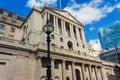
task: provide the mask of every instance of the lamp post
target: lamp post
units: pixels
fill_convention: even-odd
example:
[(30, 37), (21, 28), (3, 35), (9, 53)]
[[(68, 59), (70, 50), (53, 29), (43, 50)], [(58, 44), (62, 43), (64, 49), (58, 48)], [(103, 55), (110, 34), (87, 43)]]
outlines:
[(51, 40), (50, 39), (50, 35), (54, 30), (54, 28), (51, 22), (50, 21), (46, 21), (48, 22), (43, 26), (43, 30), (47, 35), (47, 41), (46, 39), (47, 43), (47, 75), (46, 73), (47, 77), (47, 80), (52, 80), (51, 77), (51, 65), (50, 52), (50, 44)]

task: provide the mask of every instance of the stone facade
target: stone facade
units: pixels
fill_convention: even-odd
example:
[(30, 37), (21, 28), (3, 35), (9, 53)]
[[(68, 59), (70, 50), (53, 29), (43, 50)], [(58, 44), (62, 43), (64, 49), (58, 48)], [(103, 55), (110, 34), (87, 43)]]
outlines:
[[(47, 53), (46, 36), (46, 35), (47, 34), (43, 33), (42, 28), (45, 24), (48, 18), (54, 22), (55, 31), (51, 34), (51, 63), (52, 79), (55, 80), (117, 80), (120, 75), (119, 64), (112, 63), (103, 61), (100, 60), (97, 55), (98, 52), (92, 49), (88, 43), (86, 43), (83, 30), (84, 28), (82, 24), (73, 17), (66, 11), (59, 10), (45, 6), (42, 10), (36, 7), (34, 7), (24, 22), (22, 23), (21, 27), (22, 34), (21, 39), (25, 40), (23, 41), (14, 40), (11, 42), (6, 39), (1, 39), (0, 42), (0, 72), (1, 72), (0, 76), (0, 80), (46, 80), (46, 67), (47, 61), (46, 63)], [(68, 45), (69, 40), (72, 46)], [(60, 26), (60, 22), (61, 24), (63, 26)], [(51, 17), (49, 16), (52, 15)]]

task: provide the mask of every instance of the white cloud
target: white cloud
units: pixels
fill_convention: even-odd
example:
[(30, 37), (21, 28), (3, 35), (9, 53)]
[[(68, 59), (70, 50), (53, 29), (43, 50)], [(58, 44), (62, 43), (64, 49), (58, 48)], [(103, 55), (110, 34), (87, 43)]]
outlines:
[(89, 43), (92, 47), (94, 50), (101, 50), (101, 47), (99, 39), (93, 39), (95, 40), (90, 40)]
[(72, 15), (76, 17), (78, 20), (84, 24), (91, 24), (95, 21), (99, 21), (101, 18), (106, 17), (108, 13), (110, 13), (116, 8), (120, 8), (120, 3), (119, 3), (116, 5), (110, 6), (110, 4), (104, 4), (103, 0), (91, 0), (91, 2), (87, 3), (80, 4), (76, 3), (75, 0), (71, 0), (74, 1), (73, 3), (73, 4), (67, 6), (63, 9), (69, 11)]
[(92, 31), (95, 29), (92, 27), (90, 27), (89, 30)]
[(53, 6), (54, 6), (58, 5), (56, 4), (57, 2), (57, 0), (28, 0), (27, 5), (28, 7), (32, 8), (34, 6), (42, 7), (46, 4)]
[(116, 8), (120, 8), (120, 4), (119, 2), (116, 6)]

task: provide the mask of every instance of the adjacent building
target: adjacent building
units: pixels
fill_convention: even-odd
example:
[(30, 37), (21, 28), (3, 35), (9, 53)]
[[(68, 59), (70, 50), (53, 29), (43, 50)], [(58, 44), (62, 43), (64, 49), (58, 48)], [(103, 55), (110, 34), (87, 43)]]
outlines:
[(117, 48), (113, 48), (109, 50), (105, 50), (101, 51), (100, 55), (99, 55), (101, 60), (103, 60), (116, 63), (120, 63), (120, 48), (119, 47)]
[[(8, 39), (1, 39), (0, 42), (0, 72), (1, 72), (0, 76), (0, 80), (46, 80), (46, 75), (47, 55), (46, 34), (42, 31), (42, 27), (46, 24), (47, 20), (49, 20), (53, 23), (55, 31), (51, 34), (51, 63), (52, 79), (55, 80), (115, 80), (119, 78), (120, 77), (120, 73), (119, 64), (107, 62), (100, 60), (98, 56), (98, 52), (92, 49), (90, 45), (85, 41), (84, 30), (84, 26), (77, 20), (68, 12), (63, 10), (52, 8), (46, 5), (43, 9), (41, 9), (37, 7), (33, 7), (27, 18), (24, 20), (20, 27), (21, 36), (19, 36), (18, 40), (8, 41)], [(16, 34), (14, 35), (20, 35), (18, 34), (20, 33)]]
[(2, 38), (6, 39), (4, 38), (9, 38), (9, 41), (12, 41), (12, 39), (19, 40), (21, 40), (21, 36), (22, 32), (21, 29), (21, 25), (25, 19), (23, 17), (19, 16), (16, 14), (7, 10), (0, 8), (0, 39), (4, 39)]
[(103, 49), (109, 49), (114, 47), (115, 46), (120, 46), (120, 39), (119, 41), (120, 37), (120, 32), (119, 34), (120, 30), (120, 21), (117, 21), (113, 23), (105, 26), (101, 27), (98, 32), (100, 40), (101, 45)]

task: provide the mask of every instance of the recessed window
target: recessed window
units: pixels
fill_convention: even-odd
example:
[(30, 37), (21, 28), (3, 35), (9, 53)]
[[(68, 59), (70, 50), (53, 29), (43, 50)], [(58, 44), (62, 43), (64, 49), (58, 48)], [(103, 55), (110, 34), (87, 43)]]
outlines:
[(66, 80), (70, 80), (69, 77), (66, 77)]
[(10, 32), (15, 32), (15, 28), (10, 28)]
[(14, 36), (13, 35), (9, 35), (8, 40), (9, 42), (13, 42), (14, 38)]
[(84, 44), (83, 47), (84, 48), (85, 48)]
[(64, 48), (62, 45), (61, 48)]
[(53, 43), (51, 43), (51, 46), (57, 46)]
[(8, 19), (7, 18), (3, 16), (2, 17), (1, 19), (4, 21)]
[(3, 11), (3, 14), (7, 16), (8, 16), (9, 12), (7, 11)]
[(12, 14), (12, 18), (18, 19), (16, 18), (19, 17), (15, 14)]
[(77, 47), (79, 47), (79, 43), (77, 43)]
[(67, 62), (66, 64), (65, 67), (66, 65), (66, 70), (69, 70), (69, 64)]
[(13, 35), (9, 35), (9, 39), (14, 39), (14, 36)]
[(13, 20), (10, 22), (15, 23), (18, 21)]
[(56, 68), (54, 69), (59, 69), (59, 63), (55, 62), (54, 67)]
[(3, 33), (0, 33), (0, 41), (2, 39), (3, 35)]
[(0, 29), (3, 30), (5, 29), (5, 25), (1, 24), (0, 25)]
[(54, 39), (56, 37), (53, 35), (51, 35), (51, 39)]
[(42, 66), (43, 68), (47, 68), (47, 58), (42, 58), (41, 60)]
[(63, 42), (63, 38), (60, 38), (60, 42)]

